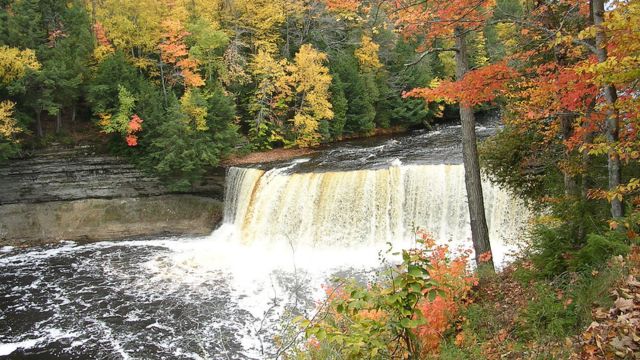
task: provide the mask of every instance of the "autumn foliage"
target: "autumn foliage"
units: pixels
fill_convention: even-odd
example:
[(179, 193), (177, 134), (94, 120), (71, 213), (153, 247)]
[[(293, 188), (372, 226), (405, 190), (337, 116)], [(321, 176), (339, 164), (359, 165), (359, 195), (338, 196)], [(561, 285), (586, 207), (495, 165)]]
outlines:
[(411, 90), (404, 95), (406, 97), (418, 97), (431, 102), (443, 101), (449, 103), (458, 103), (469, 106), (475, 106), (480, 104), (492, 102), (498, 97), (506, 93), (509, 82), (518, 77), (517, 71), (509, 66), (506, 61), (485, 66), (473, 71), (468, 72), (460, 81), (445, 80), (436, 82), (432, 88), (419, 88)]
[(477, 284), (476, 278), (469, 270), (469, 252), (465, 251), (454, 257), (446, 245), (436, 245), (435, 239), (421, 230), (418, 234), (418, 248), (403, 251), (403, 261), (400, 265), (387, 264), (388, 268), (381, 269), (377, 280), (366, 285), (350, 283), (325, 287), (326, 299), (318, 304), (318, 311), (323, 314), (319, 321), (309, 320), (300, 320), (300, 324), (306, 328), (306, 333), (310, 341), (307, 345), (309, 351), (314, 351), (324, 342), (333, 346), (345, 356), (358, 358), (379, 356), (390, 359), (418, 358), (437, 353), (441, 340), (467, 302), (472, 287)]

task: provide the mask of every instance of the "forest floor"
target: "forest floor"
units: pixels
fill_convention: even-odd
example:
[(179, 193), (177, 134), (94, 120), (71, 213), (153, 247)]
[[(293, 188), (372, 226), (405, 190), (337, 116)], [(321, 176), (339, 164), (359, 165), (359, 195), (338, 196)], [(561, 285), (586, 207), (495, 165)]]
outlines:
[(455, 330), (444, 340), (439, 359), (569, 359), (573, 360), (590, 359), (640, 359), (640, 273), (640, 248), (635, 247), (627, 257), (615, 257), (599, 270), (594, 270), (589, 274), (568, 273), (563, 279), (542, 280), (531, 277), (533, 265), (525, 260), (512, 264), (487, 282), (475, 295), (455, 326)]

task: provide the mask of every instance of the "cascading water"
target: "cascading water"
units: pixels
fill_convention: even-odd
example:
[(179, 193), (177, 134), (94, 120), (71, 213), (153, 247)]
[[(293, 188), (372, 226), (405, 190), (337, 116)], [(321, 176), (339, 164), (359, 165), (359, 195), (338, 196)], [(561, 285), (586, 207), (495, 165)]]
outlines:
[[(271, 359), (276, 351), (273, 339), (290, 325), (290, 314), (314, 310), (313, 302), (323, 296), (321, 285), (337, 274), (364, 278), (379, 264), (378, 251), (388, 249), (387, 242), (403, 247), (412, 245), (414, 228), (425, 228), (453, 248), (460, 246), (471, 247), (464, 184), (464, 171), (460, 164), (459, 126), (371, 144), (346, 144), (326, 151), (311, 159), (294, 161), (265, 168), (230, 168), (227, 177), (224, 222), (212, 235), (201, 238), (175, 238), (80, 245), (71, 243), (25, 250), (0, 248), (0, 355), (10, 359), (69, 358), (150, 359)], [(527, 218), (527, 210), (507, 193), (485, 181), (483, 185), (494, 256), (499, 264), (509, 248), (508, 241), (515, 240)], [(479, 136), (492, 130), (479, 128)]]
[[(226, 237), (233, 242), (254, 243), (258, 242), (287, 243), (297, 246), (324, 247), (367, 245), (378, 245), (388, 243), (401, 244), (414, 239), (415, 229), (425, 229), (441, 241), (470, 245), (470, 231), (464, 179), (463, 165), (402, 165), (397, 162), (388, 168), (310, 173), (290, 173), (295, 164), (266, 171), (252, 168), (231, 168), (228, 172), (223, 226), (213, 237)], [(483, 185), (488, 225), (500, 263), (505, 241), (513, 239), (522, 229), (527, 212), (522, 204), (505, 191), (486, 181)]]

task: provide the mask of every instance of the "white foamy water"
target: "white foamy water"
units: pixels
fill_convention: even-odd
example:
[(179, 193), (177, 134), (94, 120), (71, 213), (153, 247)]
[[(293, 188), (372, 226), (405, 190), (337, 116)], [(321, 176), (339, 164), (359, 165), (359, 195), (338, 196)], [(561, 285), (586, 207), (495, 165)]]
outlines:
[[(426, 229), (442, 242), (447, 242), (456, 247), (472, 245), (464, 179), (463, 165), (403, 165), (396, 158), (388, 168), (363, 170), (308, 173), (288, 173), (293, 165), (266, 171), (249, 168), (229, 168), (225, 202), (224, 225), (213, 236), (236, 243), (255, 244), (292, 244), (313, 247), (340, 246), (344, 247), (361, 245), (374, 246), (387, 243), (400, 244), (413, 238), (416, 229)], [(526, 224), (529, 214), (521, 202), (488, 181), (483, 186), (488, 224), (496, 262), (501, 263)]]

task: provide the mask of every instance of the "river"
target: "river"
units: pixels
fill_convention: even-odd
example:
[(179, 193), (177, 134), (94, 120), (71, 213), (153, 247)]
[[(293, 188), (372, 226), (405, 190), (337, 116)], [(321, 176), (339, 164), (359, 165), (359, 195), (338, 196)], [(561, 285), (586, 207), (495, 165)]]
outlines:
[[(24, 250), (0, 248), (0, 358), (19, 359), (270, 359), (278, 351), (274, 341), (279, 334), (291, 333), (291, 317), (314, 310), (314, 301), (323, 298), (322, 286), (335, 276), (367, 277), (379, 262), (379, 253), (391, 245), (396, 248), (412, 246), (415, 228), (425, 228), (454, 249), (471, 247), (461, 159), (460, 126), (447, 126), (434, 130), (381, 139), (349, 142), (324, 150), (314, 157), (228, 170), (223, 224), (209, 236), (200, 238), (170, 238), (98, 243), (81, 245), (70, 242)], [(527, 210), (509, 194), (485, 180), (485, 202), (496, 263), (503, 263), (516, 243), (528, 216)], [(478, 126), (479, 137), (485, 137), (496, 131), (495, 125)]]

